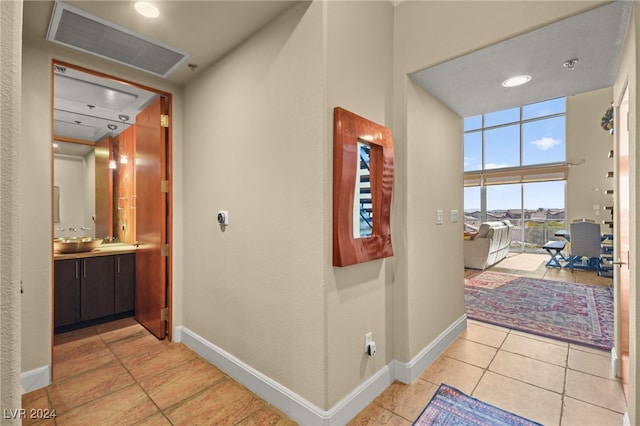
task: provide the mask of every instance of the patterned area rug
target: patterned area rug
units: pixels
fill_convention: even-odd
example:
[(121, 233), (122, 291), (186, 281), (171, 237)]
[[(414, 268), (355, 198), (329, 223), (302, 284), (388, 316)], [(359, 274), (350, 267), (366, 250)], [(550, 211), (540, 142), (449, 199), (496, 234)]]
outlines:
[(436, 393), (417, 419), (412, 425), (440, 425), (444, 426), (475, 425), (497, 426), (504, 425), (514, 425), (531, 426), (540, 424), (526, 419), (488, 404), (466, 395), (460, 391), (442, 383)]
[(534, 334), (605, 350), (610, 350), (613, 345), (613, 293), (610, 287), (597, 286), (554, 281), (523, 277), (518, 277), (494, 288), (465, 285), (465, 308), (468, 318)]

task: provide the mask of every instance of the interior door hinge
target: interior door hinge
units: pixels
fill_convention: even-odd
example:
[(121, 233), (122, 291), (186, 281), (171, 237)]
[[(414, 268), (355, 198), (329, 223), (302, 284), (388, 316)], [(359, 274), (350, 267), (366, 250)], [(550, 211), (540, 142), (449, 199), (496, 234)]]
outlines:
[(166, 308), (161, 309), (160, 316), (161, 321), (168, 321), (168, 307), (164, 307)]
[(161, 256), (164, 257), (168, 257), (169, 253), (169, 245), (167, 244), (163, 244), (161, 247)]
[(169, 128), (169, 116), (165, 114), (161, 114), (161, 127)]
[(169, 181), (167, 180), (162, 180), (161, 183), (161, 192), (166, 193), (170, 192), (169, 191)]

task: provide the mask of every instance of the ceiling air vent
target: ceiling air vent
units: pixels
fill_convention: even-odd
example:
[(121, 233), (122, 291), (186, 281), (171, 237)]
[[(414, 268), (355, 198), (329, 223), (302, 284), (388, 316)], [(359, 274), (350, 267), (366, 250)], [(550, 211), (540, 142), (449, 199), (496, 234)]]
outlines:
[(140, 34), (117, 25), (62, 2), (56, 1), (54, 7), (47, 35), (47, 40), (135, 68), (160, 76), (167, 77), (189, 59), (191, 55), (150, 39)]

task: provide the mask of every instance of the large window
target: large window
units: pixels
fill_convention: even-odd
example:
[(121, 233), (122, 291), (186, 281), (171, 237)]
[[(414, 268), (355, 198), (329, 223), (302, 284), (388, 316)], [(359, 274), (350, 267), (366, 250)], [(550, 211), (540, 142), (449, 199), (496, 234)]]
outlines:
[(567, 170), (566, 161), (565, 126), (565, 98), (559, 98), (472, 117), (464, 118), (464, 160), (465, 182), (464, 202), (465, 216), (465, 230), (475, 231), (482, 221), (510, 220), (514, 227), (512, 250), (539, 250), (544, 243), (553, 238), (555, 231), (565, 226), (565, 188)]

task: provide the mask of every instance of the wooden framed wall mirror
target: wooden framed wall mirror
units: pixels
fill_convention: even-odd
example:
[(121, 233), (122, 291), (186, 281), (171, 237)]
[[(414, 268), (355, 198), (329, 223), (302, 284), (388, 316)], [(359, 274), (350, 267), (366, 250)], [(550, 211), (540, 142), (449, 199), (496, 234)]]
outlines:
[(341, 267), (392, 256), (393, 252), (390, 230), (390, 216), (394, 169), (393, 146), (391, 132), (387, 128), (337, 106), (334, 111), (333, 229), (333, 265)]

